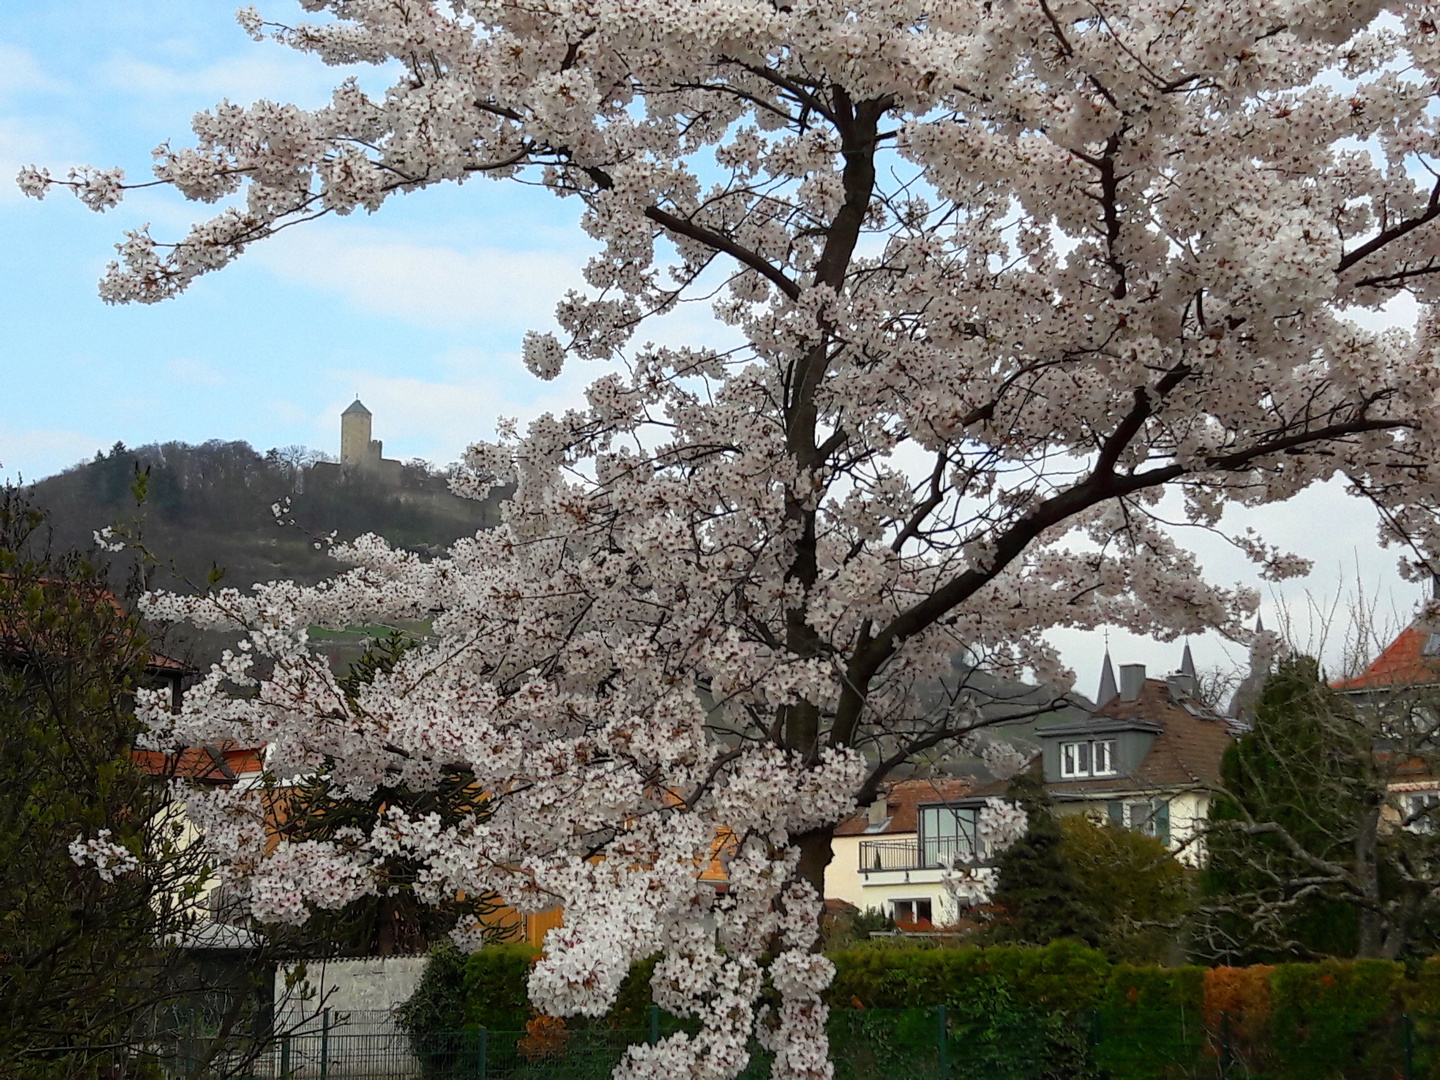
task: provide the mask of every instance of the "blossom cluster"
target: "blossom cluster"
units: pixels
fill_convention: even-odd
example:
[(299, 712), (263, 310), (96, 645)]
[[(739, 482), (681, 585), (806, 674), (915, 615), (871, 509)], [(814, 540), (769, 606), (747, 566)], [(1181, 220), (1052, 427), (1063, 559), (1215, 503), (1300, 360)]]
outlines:
[(77, 837), (68, 847), (71, 859), (77, 866), (94, 868), (100, 879), (110, 884), (118, 877), (138, 869), (139, 861), (135, 854), (111, 838), (111, 829), (102, 829), (92, 838)]
[[(370, 63), (399, 74), (382, 95), (346, 79), (320, 107), (222, 104), (195, 117), (193, 145), (155, 150), (154, 179), (217, 210), (174, 242), (129, 230), (100, 288), (110, 302), (163, 301), (279, 230), (320, 214), (379, 210), (394, 196), (481, 176), (537, 183), (581, 204), (580, 225), (595, 244), (585, 281), (519, 349), (529, 372), (550, 380), (574, 357), (604, 366), (580, 404), (471, 447), (454, 488), (469, 497), (506, 489), (503, 523), (429, 560), (369, 536), (330, 547), (342, 570), (324, 584), (147, 598), (149, 614), (242, 633), (174, 714), (154, 695), (140, 695), (154, 745), (264, 744), (274, 784), (322, 767), (357, 797), (397, 783), (424, 791), (445, 769), (467, 769), (488, 810), (461, 825), (389, 815), (369, 833), (269, 852), (254, 808), (219, 790), (189, 797), (225, 879), (265, 917), (290, 921), (376, 888), (370, 865), (396, 850), (418, 859), (425, 896), (490, 890), (520, 912), (565, 907), (531, 982), (535, 999), (556, 1012), (600, 1012), (633, 958), (661, 953), (653, 989), (669, 1010), (698, 1018), (698, 1030), (631, 1051), (626, 1076), (736, 1076), (753, 1036), (775, 1051), (775, 1077), (826, 1077), (822, 962), (811, 955), (830, 832), (898, 763), (949, 747), (1012, 714), (969, 674), (1070, 682), (1046, 631), (1111, 625), (1164, 638), (1216, 628), (1244, 642), (1257, 591), (1208, 579), (1177, 526), (1226, 532), (1225, 508), (1276, 503), (1335, 476), (1384, 509), (1382, 539), (1433, 567), (1440, 548), (1440, 189), (1419, 180), (1440, 174), (1440, 40), (1431, 11), (1418, 1), (1022, 0), (1001, 5), (856, 0), (840, 7), (733, 0), (301, 0), (324, 20), (280, 25), (247, 7), (241, 27), (332, 64)], [(347, 694), (309, 638), (310, 628), (428, 620), (430, 636), (358, 693)], [(639, 344), (651, 319), (703, 298), (737, 346)], [(118, 170), (29, 168), (18, 179), (29, 196), (66, 186), (95, 210), (113, 207), (127, 186)], [(1305, 572), (1305, 560), (1240, 531), (1228, 537), (1271, 580)], [(1355, 320), (1403, 293), (1421, 310), (1414, 332)], [(981, 815), (993, 848), (1015, 839), (1019, 811), (996, 803)], [(994, 875), (958, 869), (956, 894), (985, 897)], [(1020, 764), (994, 747), (986, 760), (1000, 773)]]

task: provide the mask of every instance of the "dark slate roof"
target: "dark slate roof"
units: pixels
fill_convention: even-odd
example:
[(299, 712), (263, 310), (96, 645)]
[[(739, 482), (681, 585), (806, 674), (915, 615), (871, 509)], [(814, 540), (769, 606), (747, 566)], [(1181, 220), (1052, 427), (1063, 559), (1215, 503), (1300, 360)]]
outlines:
[(1096, 710), (1091, 719), (1097, 728), (1112, 726), (1107, 722), (1122, 721), (1135, 728), (1159, 731), (1149, 751), (1134, 775), (1057, 781), (1046, 786), (1056, 796), (1130, 792), (1194, 787), (1218, 780), (1222, 755), (1233, 739), (1231, 724), (1191, 697), (1176, 700), (1164, 679), (1146, 679), (1136, 700), (1128, 701), (1118, 697)]
[(343, 415), (356, 415), (371, 416), (372, 414), (361, 402), (358, 398), (341, 414)]

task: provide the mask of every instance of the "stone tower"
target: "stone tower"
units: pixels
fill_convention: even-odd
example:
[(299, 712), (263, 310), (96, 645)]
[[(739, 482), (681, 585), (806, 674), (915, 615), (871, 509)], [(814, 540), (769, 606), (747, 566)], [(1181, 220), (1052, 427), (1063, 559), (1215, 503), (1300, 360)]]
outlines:
[(342, 468), (359, 468), (366, 469), (378, 467), (382, 456), (382, 447), (380, 441), (371, 439), (372, 423), (372, 413), (357, 399), (341, 414), (341, 442), (340, 455)]

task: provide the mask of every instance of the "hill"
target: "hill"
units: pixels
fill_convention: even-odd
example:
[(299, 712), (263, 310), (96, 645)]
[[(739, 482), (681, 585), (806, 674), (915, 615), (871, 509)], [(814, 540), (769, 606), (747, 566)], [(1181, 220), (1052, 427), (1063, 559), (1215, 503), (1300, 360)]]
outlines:
[[(49, 513), (53, 546), (93, 550), (95, 531), (133, 519), (138, 512), (131, 492), (138, 471), (147, 475), (142, 532), (146, 545), (163, 563), (146, 584), (185, 592), (187, 582), (202, 587), (213, 570), (221, 574), (220, 584), (244, 589), (258, 582), (285, 579), (312, 584), (342, 568), (313, 540), (333, 533), (343, 541), (371, 531), (400, 547), (427, 554), (499, 521), (500, 492), (483, 502), (459, 498), (449, 492), (447, 474), (418, 461), (402, 464), (382, 475), (341, 468), (317, 452), (296, 446), (259, 453), (247, 443), (214, 441), (196, 445), (174, 442), (131, 448), (117, 442), (110, 451), (29, 486), (34, 503)], [(132, 592), (139, 586), (130, 557), (118, 554), (112, 580), (126, 579)], [(208, 661), (216, 642), (202, 643), (191, 634), (189, 642), (195, 661)], [(271, 506), (287, 501), (294, 525), (278, 526)]]

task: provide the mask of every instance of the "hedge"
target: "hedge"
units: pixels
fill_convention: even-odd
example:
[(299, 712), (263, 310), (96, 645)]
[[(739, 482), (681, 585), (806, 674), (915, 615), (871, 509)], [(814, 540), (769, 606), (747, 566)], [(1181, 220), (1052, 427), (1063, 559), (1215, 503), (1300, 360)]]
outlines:
[[(950, 1076), (1020, 1080), (1102, 1077), (1112, 1080), (1155, 1080), (1215, 1076), (1226, 1062), (1234, 1076), (1262, 1076), (1270, 1080), (1320, 1080), (1328, 1077), (1389, 1076), (1401, 1052), (1401, 1013), (1413, 1014), (1421, 1043), (1415, 1076), (1440, 1076), (1440, 957), (1407, 968), (1385, 961), (1332, 961), (1236, 969), (1113, 965), (1096, 951), (1068, 941), (1042, 947), (897, 948), (883, 945), (862, 946), (831, 954), (837, 972), (826, 998), (832, 1009), (831, 1034), (836, 1056), (886, 1058), (936, 1044), (938, 1007), (943, 1006)], [(462, 1029), (519, 1032), (536, 1018), (525, 997), (525, 980), (538, 951), (524, 946), (503, 944), (462, 959), (453, 952), (435, 959), (406, 1011), (411, 1032)], [(609, 1015), (597, 1021), (566, 1021), (571, 1026), (646, 1031), (651, 1017), (650, 961), (632, 968)], [(662, 1015), (662, 1033), (693, 1025)]]

